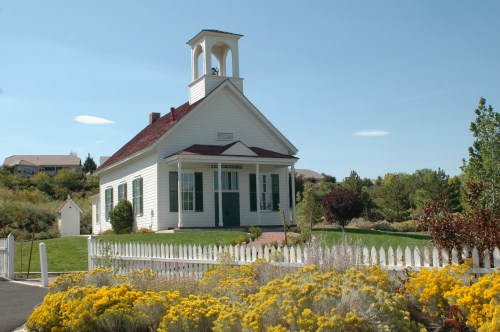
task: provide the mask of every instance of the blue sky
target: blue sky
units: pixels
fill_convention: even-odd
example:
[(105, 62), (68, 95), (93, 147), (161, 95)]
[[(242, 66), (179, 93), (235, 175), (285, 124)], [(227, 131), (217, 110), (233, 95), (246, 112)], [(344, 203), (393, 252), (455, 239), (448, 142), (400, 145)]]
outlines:
[[(422, 168), (442, 168), (450, 175), (459, 174), (461, 162), (473, 140), (468, 126), (474, 118), (473, 111), (482, 95), (495, 108), (500, 106), (500, 2), (496, 1), (196, 1), (56, 1), (0, 0), (0, 160), (14, 154), (67, 154), (73, 150), (84, 160), (89, 152), (97, 162), (100, 156), (112, 154), (146, 126), (150, 112), (166, 113), (187, 100), (190, 77), (190, 49), (185, 43), (202, 29), (217, 29), (245, 35), (240, 41), (240, 73), (244, 80), (245, 95), (299, 150), (297, 168), (307, 168), (330, 174), (342, 179), (355, 169), (362, 177), (374, 178), (389, 172), (410, 172)], [(109, 120), (114, 123), (92, 125), (76, 121), (77, 116), (93, 116)]]

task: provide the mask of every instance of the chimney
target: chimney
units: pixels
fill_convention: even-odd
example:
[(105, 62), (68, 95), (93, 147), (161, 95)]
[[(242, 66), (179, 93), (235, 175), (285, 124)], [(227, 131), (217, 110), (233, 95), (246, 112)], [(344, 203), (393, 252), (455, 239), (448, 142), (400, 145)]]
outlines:
[(170, 111), (171, 115), (171, 121), (175, 121), (176, 120), (175, 113), (175, 108), (173, 107), (172, 106)]
[(149, 125), (151, 125), (160, 118), (161, 114), (159, 113), (152, 112), (151, 114), (150, 112), (149, 121)]

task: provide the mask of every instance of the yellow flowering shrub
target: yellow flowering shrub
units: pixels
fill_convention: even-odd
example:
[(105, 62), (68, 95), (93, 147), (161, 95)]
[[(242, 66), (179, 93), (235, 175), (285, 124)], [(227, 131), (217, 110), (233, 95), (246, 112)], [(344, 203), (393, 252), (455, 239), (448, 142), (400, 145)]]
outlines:
[(375, 266), (364, 269), (351, 268), (342, 272), (331, 270), (320, 270), (313, 265), (285, 274), (285, 270), (270, 271), (276, 266), (261, 262), (247, 266), (234, 266), (222, 264), (206, 272), (200, 283), (191, 279), (167, 279), (150, 270), (133, 271), (125, 275), (118, 275), (107, 269), (98, 269), (88, 273), (78, 273), (60, 276), (53, 284), (42, 305), (31, 314), (26, 325), (32, 331), (196, 331), (233, 332), (273, 331), (426, 331), (421, 322), (430, 327), (442, 325), (442, 319), (448, 316), (450, 305), (457, 304), (466, 316), (470, 328), (481, 332), (500, 331), (500, 271), (488, 274), (473, 282), (467, 278), (470, 263), (441, 269), (423, 269), (418, 273), (412, 273), (402, 289), (387, 271)]
[(256, 276), (251, 266), (242, 265), (244, 266), (221, 264), (212, 268), (205, 272), (200, 282), (200, 284), (206, 291), (215, 296), (226, 296), (233, 300), (239, 300), (244, 298), (249, 294), (255, 292), (257, 289)]
[(98, 288), (93, 286), (83, 287), (72, 287), (65, 291), (47, 295), (42, 305), (36, 309), (28, 319), (27, 326), (30, 330), (45, 331), (116, 331), (155, 330), (169, 306), (176, 302), (179, 297), (179, 292), (143, 292), (135, 290), (130, 286), (125, 284), (121, 284), (111, 287), (106, 286)]
[(471, 267), (471, 263), (469, 262), (459, 265), (449, 265), (440, 269), (435, 268), (429, 269), (425, 268), (418, 272), (412, 272), (405, 285), (405, 291), (409, 298), (420, 306), (423, 313), (431, 318), (445, 318), (449, 316), (449, 312), (450, 304), (445, 295), (456, 287), (464, 285), (467, 281), (467, 270)]
[(449, 303), (457, 303), (467, 318), (467, 324), (472, 326), (478, 328), (487, 323), (491, 325), (494, 320), (498, 323), (500, 312), (500, 270), (497, 270), (496, 272), (484, 275), (478, 279), (478, 281), (469, 286), (467, 285), (457, 285), (452, 289), (444, 294)]
[(364, 270), (351, 269), (342, 274), (333, 271), (321, 272), (314, 266), (308, 266), (281, 279), (276, 279), (261, 287), (258, 293), (249, 296), (247, 300), (247, 309), (243, 319), (243, 326), (253, 331), (279, 330), (283, 328), (290, 331), (418, 331), (423, 328), (410, 320), (410, 314), (406, 311), (403, 295), (391, 291), (391, 286), (388, 281), (388, 274), (379, 268), (375, 267)]
[[(196, 331), (200, 332), (209, 331), (213, 331), (215, 323), (221, 313), (232, 309), (228, 297), (213, 297), (209, 295), (191, 295), (187, 297), (182, 298), (174, 305), (168, 309), (160, 324), (158, 332), (177, 331)], [(232, 331), (229, 329), (221, 329), (225, 331)], [(229, 321), (225, 320), (226, 324)], [(226, 327), (231, 328), (231, 326)]]

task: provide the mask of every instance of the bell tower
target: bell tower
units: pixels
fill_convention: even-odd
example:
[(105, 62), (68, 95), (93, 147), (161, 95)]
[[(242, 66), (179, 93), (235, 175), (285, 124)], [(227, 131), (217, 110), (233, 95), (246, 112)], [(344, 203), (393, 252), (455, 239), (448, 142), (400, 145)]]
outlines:
[[(228, 79), (243, 93), (243, 79), (239, 77), (239, 58), (238, 41), (243, 35), (215, 30), (203, 30), (186, 43), (191, 47), (192, 82), (189, 85), (189, 103), (192, 104), (203, 98), (211, 92), (224, 81)], [(232, 72), (228, 72), (228, 60), (231, 65)], [(212, 55), (215, 61), (212, 61)]]

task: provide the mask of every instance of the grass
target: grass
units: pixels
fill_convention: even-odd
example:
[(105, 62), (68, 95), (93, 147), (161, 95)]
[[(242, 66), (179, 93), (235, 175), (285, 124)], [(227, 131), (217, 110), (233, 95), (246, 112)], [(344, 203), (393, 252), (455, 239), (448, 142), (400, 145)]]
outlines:
[[(87, 237), (65, 237), (38, 241), (34, 241), (30, 271), (40, 271), (39, 243), (44, 242), (46, 246), (49, 272), (82, 271), (87, 270)], [(201, 245), (216, 244), (221, 245), (228, 244), (233, 240), (246, 235), (246, 233), (238, 231), (199, 231), (190, 232), (159, 234), (147, 234), (143, 233), (137, 234), (109, 235), (102, 237), (105, 241), (114, 242), (168, 243), (173, 244), (197, 244)], [(417, 246), (421, 247), (430, 244), (430, 236), (420, 233), (404, 233), (372, 230), (352, 229), (346, 228), (344, 234), (354, 241), (358, 239), (366, 245), (378, 247), (391, 245), (395, 249), (398, 245), (403, 248), (407, 246), (412, 247)], [(15, 256), (15, 273), (23, 271), (25, 276), (27, 269), (31, 242), (17, 242)], [(314, 235), (325, 243), (331, 245), (341, 239), (343, 232), (339, 229), (318, 229), (313, 231)], [(22, 258), (22, 271), (21, 268), (21, 256)]]
[(331, 245), (339, 242), (342, 237), (342, 234), (345, 234), (347, 238), (353, 241), (359, 240), (361, 242), (365, 245), (370, 247), (372, 246), (379, 247), (384, 246), (387, 250), (390, 245), (395, 250), (397, 246), (401, 246), (403, 249), (407, 246), (413, 249), (416, 246), (423, 247), (431, 244), (430, 240), (430, 236), (424, 233), (412, 232), (395, 232), (346, 228), (343, 233), (341, 229), (317, 229), (313, 230), (314, 236), (328, 245)]
[[(87, 237), (79, 236), (67, 237), (34, 241), (30, 271), (40, 272), (39, 244), (44, 241), (46, 248), (49, 272), (83, 271), (87, 269), (88, 264), (87, 251)], [(199, 231), (197, 232), (174, 233), (160, 234), (147, 234), (143, 233), (135, 234), (109, 235), (102, 237), (105, 241), (112, 242), (129, 242), (152, 243), (187, 244), (197, 244), (201, 245), (216, 244), (221, 245), (228, 244), (233, 240), (248, 234), (240, 231)], [(23, 272), (26, 275), (28, 264), (31, 242), (16, 242), (15, 255), (15, 273)], [(21, 256), (22, 258), (22, 271), (21, 268)]]

